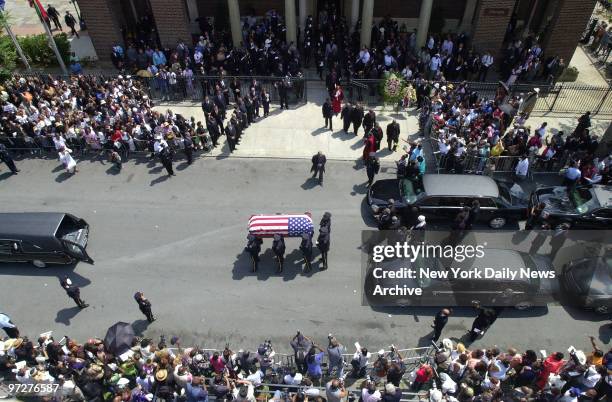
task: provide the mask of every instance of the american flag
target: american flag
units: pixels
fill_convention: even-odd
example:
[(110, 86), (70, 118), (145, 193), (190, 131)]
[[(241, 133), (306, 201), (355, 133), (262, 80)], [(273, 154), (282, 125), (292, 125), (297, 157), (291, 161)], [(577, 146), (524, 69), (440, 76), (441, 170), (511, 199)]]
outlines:
[(290, 237), (298, 237), (305, 233), (313, 233), (314, 229), (313, 222), (309, 213), (297, 215), (253, 215), (249, 220), (248, 230), (250, 234), (261, 237), (271, 237), (275, 234), (281, 234)]

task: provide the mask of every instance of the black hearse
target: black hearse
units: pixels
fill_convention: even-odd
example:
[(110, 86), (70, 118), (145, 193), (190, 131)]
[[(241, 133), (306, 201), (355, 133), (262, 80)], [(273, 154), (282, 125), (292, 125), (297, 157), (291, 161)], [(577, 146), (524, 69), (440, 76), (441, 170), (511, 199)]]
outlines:
[(35, 213), (0, 213), (0, 262), (30, 262), (35, 266), (41, 268), (49, 264), (69, 264), (81, 261), (93, 264), (93, 261), (85, 251), (88, 242), (89, 226), (86, 221), (67, 213), (55, 213), (37, 212)]

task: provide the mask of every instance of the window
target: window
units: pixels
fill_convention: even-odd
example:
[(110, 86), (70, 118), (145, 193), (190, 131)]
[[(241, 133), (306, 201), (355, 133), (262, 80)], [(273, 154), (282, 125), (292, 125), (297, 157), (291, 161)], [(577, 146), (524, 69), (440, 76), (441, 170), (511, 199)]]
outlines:
[(494, 201), (490, 198), (480, 198), (478, 199), (477, 199), (480, 205), (480, 207), (487, 208), (495, 208), (496, 206)]
[(4, 254), (4, 255), (13, 253), (12, 252), (12, 245), (14, 242), (6, 240), (0, 240), (0, 254)]
[(436, 207), (440, 205), (440, 197), (431, 197), (424, 199), (419, 205), (419, 207)]

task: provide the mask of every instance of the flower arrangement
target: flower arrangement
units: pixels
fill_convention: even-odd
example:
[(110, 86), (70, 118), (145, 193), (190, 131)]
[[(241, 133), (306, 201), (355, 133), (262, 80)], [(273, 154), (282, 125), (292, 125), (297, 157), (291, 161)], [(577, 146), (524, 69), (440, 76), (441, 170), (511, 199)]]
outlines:
[(383, 86), (382, 90), (383, 96), (383, 100), (385, 105), (392, 105), (397, 108), (404, 97), (404, 90), (406, 87), (406, 82), (403, 77), (396, 73), (388, 73), (385, 78), (383, 82)]

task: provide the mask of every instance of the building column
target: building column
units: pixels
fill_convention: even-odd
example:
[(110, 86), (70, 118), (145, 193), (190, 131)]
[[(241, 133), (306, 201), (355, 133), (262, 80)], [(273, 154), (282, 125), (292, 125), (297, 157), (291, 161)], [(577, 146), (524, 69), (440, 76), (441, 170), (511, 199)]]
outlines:
[(350, 17), (351, 15), (350, 21), (349, 32), (352, 33), (355, 29), (357, 23), (359, 19), (359, 10), (360, 0), (351, 0), (351, 12)]
[(500, 56), (503, 40), (505, 36), (507, 26), (509, 22), (517, 0), (480, 0), (474, 17), (472, 33), (472, 44), (476, 52), (483, 53), (488, 50), (496, 59)]
[(419, 18), (417, 32), (416, 42), (417, 50), (426, 45), (428, 31), (432, 8), (433, 0), (422, 0), (421, 5)]
[(363, 0), (362, 22), (361, 27), (361, 46), (365, 46), (369, 47), (371, 42), (371, 31), (373, 19), (374, 0)]
[(467, 0), (465, 10), (462, 18), (460, 27), (459, 28), (459, 32), (465, 32), (469, 34), (471, 31), (472, 24), (476, 7), (477, 5), (477, 0)]
[(299, 0), (299, 24), (303, 39), (305, 27), (305, 22), (308, 15), (306, 9), (307, 11), (307, 7), (306, 0)]
[(230, 21), (231, 32), (233, 45), (235, 48), (240, 47), (242, 40), (242, 31), (241, 26), (240, 11), (239, 7), (238, 0), (228, 0), (229, 17)]
[(292, 43), (297, 44), (296, 23), (296, 19), (295, 0), (285, 0), (285, 14), (286, 36), (286, 40), (287, 44)]

